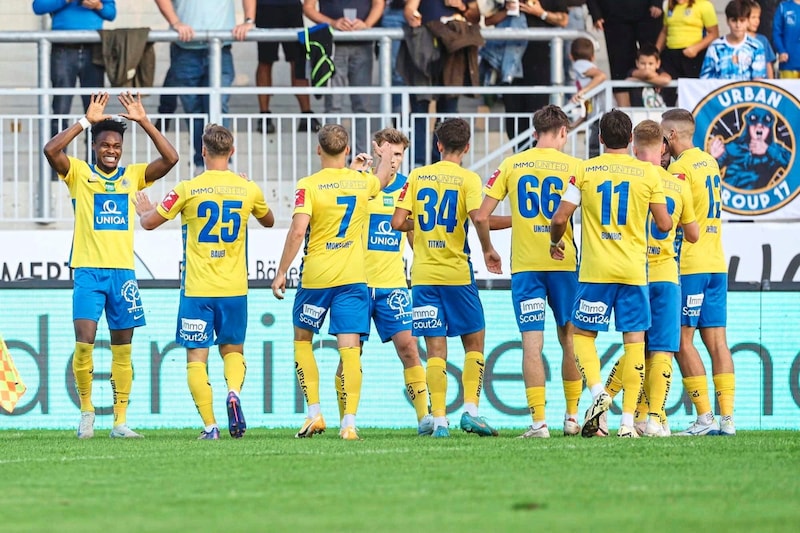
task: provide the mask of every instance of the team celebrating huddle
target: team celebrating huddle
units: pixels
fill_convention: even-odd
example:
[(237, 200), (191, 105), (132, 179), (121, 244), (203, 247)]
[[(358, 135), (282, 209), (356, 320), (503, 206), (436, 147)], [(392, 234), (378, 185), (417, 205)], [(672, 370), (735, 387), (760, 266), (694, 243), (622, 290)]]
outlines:
[[(532, 422), (521, 438), (549, 438), (545, 407), (545, 371), (542, 356), (546, 303), (553, 311), (563, 355), (564, 435), (607, 436), (606, 414), (616, 393), (624, 391), (618, 437), (669, 436), (665, 407), (675, 355), (698, 420), (680, 435), (733, 435), (734, 372), (725, 334), (727, 277), (721, 239), (719, 167), (713, 157), (692, 145), (695, 118), (685, 109), (666, 110), (660, 124), (647, 119), (634, 128), (629, 115), (614, 109), (601, 117), (599, 136), (605, 153), (586, 162), (563, 153), (570, 121), (560, 107), (549, 105), (533, 114), (536, 146), (506, 158), (487, 181), (460, 165), (470, 146), (471, 131), (467, 121), (454, 117), (438, 123), (435, 133), (441, 161), (414, 169), (407, 177), (398, 172), (410, 139), (392, 127), (375, 133), (372, 156), (362, 153), (351, 158), (348, 132), (334, 123), (319, 129), (317, 150), (322, 170), (297, 182), (293, 216), (271, 291), (278, 300), (284, 299), (289, 267), (303, 246), (301, 274), (292, 309), (296, 375), (307, 404), (307, 416), (295, 437), (306, 438), (327, 430), (320, 404), (320, 377), (311, 341), (329, 314), (329, 333), (336, 337), (340, 359), (335, 378), (342, 440), (360, 440), (356, 419), (362, 385), (361, 355), (373, 323), (381, 341), (394, 343), (421, 435), (447, 438), (447, 337), (460, 336), (464, 350), (462, 430), (482, 436), (499, 434), (478, 411), (484, 371), (485, 316), (471, 265), (467, 228), (474, 225), (489, 272), (502, 273), (503, 260), (492, 244), (491, 230), (511, 228), (511, 291), (513, 310), (522, 339), (523, 380)], [(129, 119), (139, 124), (154, 142), (160, 157), (148, 165), (119, 166), (124, 126), (103, 113), (109, 95), (93, 95), (85, 117), (45, 145), (47, 159), (70, 188), (76, 218), (71, 265), (75, 270), (73, 309), (76, 339), (73, 367), (82, 408), (78, 438), (93, 437), (95, 416), (91, 399), (93, 347), (97, 323), (104, 308), (111, 333), (114, 422), (111, 437), (141, 437), (127, 426), (125, 417), (132, 373), (130, 358), (133, 328), (145, 323), (133, 268), (133, 226), (127, 213), (138, 212), (143, 229), (153, 229), (181, 214), (184, 254), (176, 342), (187, 349), (187, 383), (204, 426), (199, 439), (219, 439), (207, 369), (209, 347), (218, 344), (228, 390), (226, 401), (230, 436), (240, 439), (247, 428), (239, 397), (247, 370), (243, 350), (247, 317), (246, 225), (251, 214), (265, 228), (275, 222), (259, 186), (227, 168), (234, 149), (232, 133), (215, 123), (204, 128), (202, 153), (207, 171), (176, 186), (156, 205), (141, 191), (177, 164), (177, 152), (147, 118), (139, 97), (119, 96)], [(623, 333), (624, 354), (603, 383), (595, 340), (598, 331), (607, 331), (613, 310), (616, 330)], [(62, 149), (92, 125), (95, 165), (66, 157)], [(704, 365), (693, 343), (696, 328), (710, 355), (721, 420), (713, 415)], [(585, 381), (593, 402), (579, 423), (578, 405)], [(403, 256), (407, 242), (414, 249), (409, 292)], [(572, 216), (581, 207), (581, 247), (574, 245)], [(492, 211), (508, 197), (511, 216), (495, 216)], [(417, 340), (423, 337), (427, 354), (426, 367), (421, 364)]]

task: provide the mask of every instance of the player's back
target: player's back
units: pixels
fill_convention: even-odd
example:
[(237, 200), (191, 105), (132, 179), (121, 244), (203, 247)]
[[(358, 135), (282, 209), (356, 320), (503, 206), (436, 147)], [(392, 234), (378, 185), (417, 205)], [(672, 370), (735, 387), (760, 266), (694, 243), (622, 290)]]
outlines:
[(565, 243), (564, 258), (561, 262), (542, 252), (548, 248), (550, 237), (550, 223), (569, 181), (576, 173), (581, 160), (551, 148), (532, 148), (505, 159), (488, 181), (485, 190), (487, 196), (499, 200), (509, 197), (512, 218), (511, 273), (526, 271), (554, 271), (575, 270), (577, 263), (572, 224), (568, 224), (563, 239)]
[(673, 226), (668, 232), (659, 231), (651, 216), (648, 239), (648, 271), (649, 281), (665, 281), (678, 283), (678, 270), (677, 257), (683, 240), (677, 237), (679, 225), (695, 221), (694, 208), (689, 184), (681, 174), (674, 175), (660, 167), (655, 167), (662, 180), (665, 196), (667, 210), (672, 219)]
[(247, 223), (251, 214), (259, 218), (267, 214), (268, 210), (262, 191), (256, 184), (230, 171), (207, 170), (193, 179), (178, 184), (173, 191), (161, 204), (162, 209), (173, 212), (171, 202), (177, 204), (181, 211), (184, 249), (183, 287), (187, 296), (219, 297), (224, 296), (239, 296), (247, 293)]
[(469, 212), (480, 208), (482, 183), (478, 175), (450, 161), (442, 161), (413, 170), (398, 202), (398, 206), (411, 212), (414, 223), (414, 258), (411, 275), (412, 285), (467, 285), (473, 281), (472, 267), (467, 236)]
[(646, 226), (650, 203), (664, 203), (663, 185), (655, 167), (651, 163), (640, 161), (627, 154), (607, 153), (588, 160), (579, 168), (576, 185), (581, 190), (582, 220), (581, 233), (582, 237), (581, 260), (579, 278), (580, 282), (607, 283), (619, 283), (644, 286), (647, 282), (646, 268), (647, 250)]
[(721, 204), (721, 183), (719, 167), (716, 160), (709, 154), (695, 147), (683, 152), (668, 168), (671, 173), (684, 175), (686, 182), (690, 184), (696, 218), (698, 222), (700, 235), (696, 243), (685, 243), (681, 249), (680, 264), (680, 274), (709, 273), (725, 273), (727, 269), (722, 243)]
[(345, 168), (338, 169), (326, 168), (297, 182), (294, 214), (303, 213), (311, 217), (306, 237), (305, 252), (301, 269), (301, 285), (306, 288), (328, 288), (367, 281), (364, 263), (363, 237), (369, 199), (377, 195), (381, 187), (379, 179), (370, 173), (363, 173)]

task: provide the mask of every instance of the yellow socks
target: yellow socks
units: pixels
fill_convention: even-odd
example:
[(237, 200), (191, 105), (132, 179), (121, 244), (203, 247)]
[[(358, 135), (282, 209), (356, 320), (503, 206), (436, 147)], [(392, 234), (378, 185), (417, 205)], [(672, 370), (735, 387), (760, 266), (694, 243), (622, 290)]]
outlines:
[(207, 367), (206, 363), (200, 362), (189, 362), (187, 365), (187, 380), (189, 388), (195, 404), (203, 422), (204, 426), (208, 427), (216, 424), (213, 410), (212, 399), (212, 389), (208, 379)]
[(645, 357), (644, 368), (644, 377), (635, 412), (635, 421), (637, 422), (646, 421), (648, 416), (652, 409), (650, 408), (649, 385), (651, 361), (651, 358)]
[(446, 417), (446, 399), (447, 385), (446, 362), (444, 358), (432, 357), (428, 359), (426, 373), (428, 389), (430, 395), (431, 407), (431, 413), (433, 417)]
[(711, 412), (711, 407), (708, 392), (707, 378), (704, 374), (699, 376), (686, 377), (682, 380), (686, 392), (695, 407), (696, 412), (698, 416), (706, 413)]
[(643, 385), (645, 368), (644, 343), (634, 343), (624, 344), (625, 360), (624, 365), (621, 365), (622, 373), (621, 378), (624, 388), (622, 407), (622, 412), (633, 414), (635, 411), (640, 392)]
[(545, 414), (545, 387), (529, 387), (525, 389), (527, 402), (534, 425), (544, 423), (546, 419)]
[(121, 425), (126, 423), (126, 416), (132, 384), (133, 376), (133, 372), (131, 359), (132, 349), (131, 343), (123, 345), (111, 345), (112, 360), (110, 381), (113, 393), (113, 404), (114, 426)]
[(408, 395), (411, 400), (415, 410), (418, 422), (428, 413), (428, 391), (426, 381), (426, 376), (425, 369), (420, 365), (404, 369), (404, 378)]
[(470, 351), (465, 354), (465, 359), (462, 377), (462, 382), (464, 389), (464, 404), (471, 403), (478, 406), (482, 386), (484, 369), (484, 357), (482, 353), (474, 351)]
[(622, 368), (624, 368), (625, 360), (625, 356), (624, 353), (615, 364), (610, 373), (606, 382), (605, 387), (606, 390), (610, 395), (613, 398), (621, 391), (623, 386), (621, 378)]
[(721, 416), (732, 416), (734, 411), (735, 383), (735, 375), (732, 373), (718, 374), (713, 376), (713, 380), (715, 387), (716, 394)]
[(570, 414), (574, 414), (578, 413), (578, 406), (583, 387), (583, 383), (582, 380), (572, 381), (562, 380), (566, 405), (566, 413)]
[(310, 341), (294, 341), (295, 370), (299, 384), (308, 405), (319, 403), (319, 373), (312, 349), (312, 345)]
[(671, 384), (672, 374), (672, 358), (670, 354), (666, 352), (654, 352), (649, 360), (650, 364), (646, 369), (646, 385), (650, 408), (649, 409), (650, 413), (659, 415), (662, 424), (666, 421), (665, 406)]
[(241, 393), (246, 373), (246, 362), (243, 354), (236, 352), (232, 352), (225, 355), (223, 359), (224, 369), (224, 376), (229, 390), (234, 391), (237, 395)]
[(355, 415), (359, 404), (362, 385), (362, 371), (360, 361), (360, 347), (350, 347), (346, 348), (338, 348), (342, 363), (342, 379), (344, 392), (346, 399), (344, 409), (344, 415)]
[(335, 389), (337, 397), (337, 403), (339, 414), (339, 420), (343, 419), (345, 407), (346, 401), (346, 394), (344, 388), (344, 383), (342, 375), (335, 375)]
[(594, 337), (585, 336), (574, 333), (573, 338), (574, 349), (577, 365), (586, 383), (587, 387), (591, 389), (594, 386), (601, 383), (600, 370), (600, 363), (596, 348)]
[(76, 342), (73, 359), (73, 370), (76, 386), (80, 401), (80, 411), (95, 411), (91, 400), (93, 373), (93, 362), (92, 357), (94, 344)]

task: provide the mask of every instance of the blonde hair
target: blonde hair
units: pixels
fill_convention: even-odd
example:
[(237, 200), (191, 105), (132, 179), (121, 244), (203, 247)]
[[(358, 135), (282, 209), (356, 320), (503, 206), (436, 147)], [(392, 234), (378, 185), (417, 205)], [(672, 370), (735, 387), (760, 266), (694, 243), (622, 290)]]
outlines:
[(228, 129), (223, 126), (218, 124), (210, 123), (204, 129), (202, 138), (202, 142), (207, 154), (211, 157), (228, 156), (233, 148), (234, 140), (232, 133)]
[(345, 151), (349, 144), (349, 135), (346, 129), (342, 126), (338, 124), (327, 124), (321, 128), (318, 134), (318, 141), (321, 148), (327, 155), (334, 156), (338, 155)]

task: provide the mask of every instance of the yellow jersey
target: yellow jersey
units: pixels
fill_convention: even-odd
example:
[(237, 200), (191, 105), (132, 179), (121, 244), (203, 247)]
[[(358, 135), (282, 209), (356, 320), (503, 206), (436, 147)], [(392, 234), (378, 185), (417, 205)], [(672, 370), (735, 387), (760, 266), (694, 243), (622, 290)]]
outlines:
[(685, 151), (670, 165), (669, 171), (674, 174), (683, 175), (690, 186), (696, 218), (698, 222), (700, 235), (696, 243), (685, 243), (681, 249), (680, 262), (680, 274), (711, 273), (727, 273), (727, 266), (722, 244), (721, 203), (721, 186), (720, 171), (717, 161), (709, 154), (696, 147)]
[(448, 285), (452, 286), (467, 285), (473, 282), (473, 276), (468, 239), (469, 212), (479, 209), (482, 199), (481, 195), (482, 185), (481, 179), (477, 174), (449, 161), (442, 161), (413, 170), (398, 199), (398, 207), (410, 211), (414, 224), (414, 258), (411, 271), (411, 285)]
[(400, 174), (396, 174), (394, 179), (375, 197), (368, 202), (368, 217), (364, 229), (364, 255), (368, 287), (379, 288), (398, 288), (407, 286), (404, 260), (403, 256), (405, 248), (405, 236), (402, 232), (392, 229), (391, 220), (400, 194), (407, 181), (407, 176)]
[(678, 251), (682, 244), (681, 239), (675, 239), (679, 225), (692, 223), (696, 220), (690, 188), (683, 175), (674, 175), (656, 165), (656, 169), (661, 177), (664, 189), (667, 211), (671, 216), (673, 223), (672, 229), (667, 232), (660, 232), (652, 219), (648, 239), (648, 272), (649, 282), (667, 282), (678, 283)]
[(666, 203), (661, 179), (654, 165), (638, 160), (627, 154), (614, 154), (606, 153), (586, 161), (579, 168), (574, 185), (580, 190), (582, 203), (581, 250), (582, 256), (579, 273), (579, 281), (593, 283), (617, 283), (631, 285), (647, 285), (647, 223), (650, 203)]
[(668, 2), (664, 2), (663, 17), (664, 25), (667, 29), (666, 34), (666, 48), (673, 49), (682, 49), (699, 43), (703, 38), (705, 29), (719, 24), (713, 4), (707, 0), (696, 0), (690, 9), (687, 4), (677, 4), (671, 12), (668, 8)]
[(170, 220), (181, 214), (183, 246), (183, 266), (181, 287), (187, 297), (225, 297), (246, 295), (248, 288), (247, 263), (247, 224), (251, 213), (258, 219), (270, 212), (259, 186), (231, 171), (207, 170), (191, 180), (179, 182), (156, 207), (159, 214)]
[(131, 219), (135, 217), (134, 197), (136, 192), (150, 186), (145, 180), (146, 164), (135, 164), (117, 168), (112, 174), (106, 174), (95, 165), (91, 166), (84, 161), (69, 156), (70, 168), (66, 175), (61, 177), (68, 187), (75, 215), (72, 248), (70, 256), (70, 268), (86, 267), (103, 268), (134, 269), (134, 227)]
[(564, 234), (565, 249), (563, 262), (553, 259), (546, 253), (550, 240), (550, 222), (560, 202), (563, 193), (571, 177), (575, 176), (580, 160), (551, 148), (532, 148), (505, 159), (489, 179), (485, 188), (485, 195), (500, 201), (509, 196), (512, 222), (511, 237), (511, 272), (536, 271), (574, 271), (577, 267), (577, 257), (571, 220)]
[(381, 183), (375, 175), (345, 168), (339, 169), (327, 168), (299, 180), (296, 187), (294, 214), (306, 214), (311, 217), (306, 236), (303, 261), (301, 267), (301, 283), (304, 288), (329, 288), (350, 284), (367, 282), (363, 243), (364, 225), (367, 219), (367, 202), (380, 193)]

